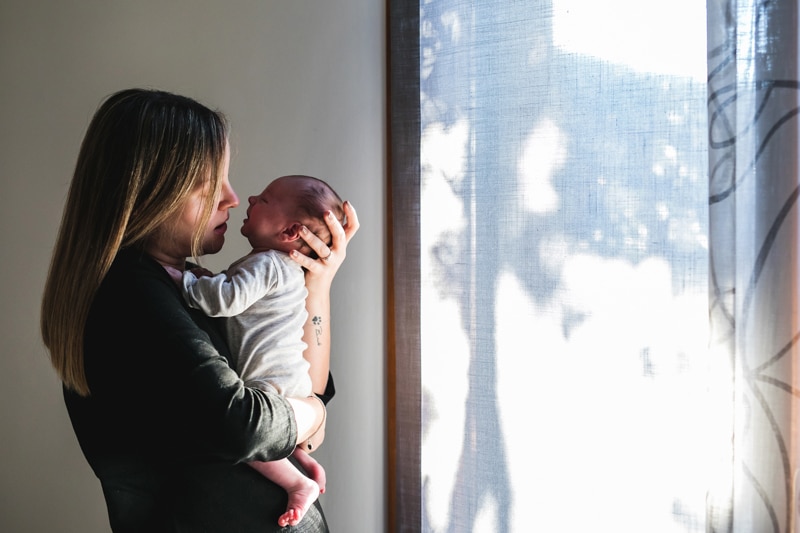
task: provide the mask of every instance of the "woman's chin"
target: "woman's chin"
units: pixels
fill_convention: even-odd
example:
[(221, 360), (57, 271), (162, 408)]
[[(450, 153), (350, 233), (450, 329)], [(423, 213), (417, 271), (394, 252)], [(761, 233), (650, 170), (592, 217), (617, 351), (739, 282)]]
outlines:
[(212, 239), (207, 239), (203, 244), (202, 251), (203, 249), (203, 255), (215, 254), (219, 252), (222, 248), (224, 244), (225, 240), (224, 234), (217, 235), (216, 232)]

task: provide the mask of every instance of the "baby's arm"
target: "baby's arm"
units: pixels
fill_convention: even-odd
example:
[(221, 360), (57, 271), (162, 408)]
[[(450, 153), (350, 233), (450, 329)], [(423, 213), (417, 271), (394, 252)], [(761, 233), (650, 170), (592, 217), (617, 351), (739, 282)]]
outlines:
[(250, 256), (230, 267), (225, 273), (209, 276), (203, 275), (209, 272), (203, 269), (196, 274), (193, 269), (183, 273), (181, 284), (182, 292), (190, 306), (201, 310), (209, 316), (233, 316), (238, 315), (264, 296), (273, 287), (275, 280), (275, 270), (271, 259), (259, 254), (259, 256)]
[(197, 266), (188, 270), (198, 278), (206, 277), (210, 277), (215, 275), (213, 272), (203, 267)]

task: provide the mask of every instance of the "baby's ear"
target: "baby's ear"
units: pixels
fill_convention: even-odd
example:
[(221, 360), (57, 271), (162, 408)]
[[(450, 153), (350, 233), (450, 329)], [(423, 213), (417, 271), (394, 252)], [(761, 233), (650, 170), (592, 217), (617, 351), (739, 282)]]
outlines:
[(281, 235), (281, 239), (285, 242), (292, 242), (298, 240), (300, 237), (300, 231), (302, 227), (302, 223), (296, 222), (290, 226), (284, 229)]

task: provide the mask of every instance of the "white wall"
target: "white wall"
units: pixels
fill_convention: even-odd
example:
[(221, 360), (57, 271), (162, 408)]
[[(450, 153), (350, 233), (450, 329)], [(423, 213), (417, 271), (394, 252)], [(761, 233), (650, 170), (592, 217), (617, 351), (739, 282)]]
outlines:
[[(38, 335), (38, 307), (49, 258), (76, 155), (87, 122), (103, 97), (119, 89), (134, 86), (156, 87), (192, 96), (227, 113), (233, 125), (231, 179), (243, 201), (274, 177), (291, 172), (323, 176), (356, 206), (363, 226), (334, 285), (334, 370), (339, 395), (330, 408), (328, 437), (318, 456), (328, 471), (328, 493), (322, 500), (333, 531), (375, 532), (384, 530), (385, 499), (384, 374), (384, 226), (385, 119), (384, 2), (369, 0), (310, 1), (306, 0), (127, 0), (0, 0), (0, 250), (0, 294), (2, 354), (0, 358), (0, 532), (103, 532), (109, 530), (99, 485), (80, 453), (60, 396), (60, 389)], [(209, 263), (217, 269), (246, 251), (245, 240), (233, 230), (223, 252)], [(232, 217), (243, 217), (240, 207)]]

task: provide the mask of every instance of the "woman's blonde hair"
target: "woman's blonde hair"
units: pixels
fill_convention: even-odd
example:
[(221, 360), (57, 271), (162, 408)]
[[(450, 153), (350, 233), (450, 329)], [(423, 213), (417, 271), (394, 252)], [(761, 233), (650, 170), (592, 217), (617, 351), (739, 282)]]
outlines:
[(161, 91), (142, 89), (129, 89), (113, 94), (101, 104), (90, 123), (81, 147), (69, 191), (45, 286), (41, 312), (41, 330), (44, 343), (49, 350), (52, 363), (65, 386), (84, 396), (90, 393), (84, 369), (84, 329), (95, 294), (119, 251), (129, 247), (140, 247), (153, 232), (178, 213), (189, 195), (197, 187), (207, 185), (209, 192), (200, 222), (194, 232), (191, 250), (194, 256), (202, 255), (201, 242), (203, 231), (213, 212), (215, 199), (222, 187), (221, 172), (228, 144), (228, 127), (224, 116), (189, 98)]

